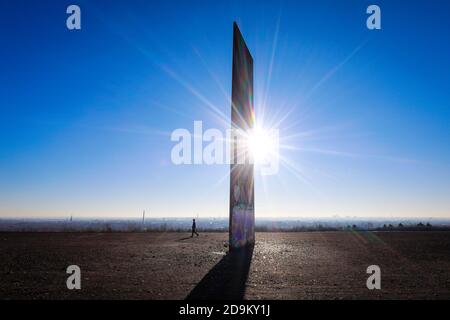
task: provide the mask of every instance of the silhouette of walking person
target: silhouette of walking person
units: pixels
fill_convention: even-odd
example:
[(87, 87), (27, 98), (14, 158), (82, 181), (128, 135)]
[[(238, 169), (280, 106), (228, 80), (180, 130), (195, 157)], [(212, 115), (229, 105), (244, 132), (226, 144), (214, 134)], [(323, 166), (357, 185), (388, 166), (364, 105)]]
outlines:
[(195, 219), (193, 219), (192, 228), (192, 232), (191, 237), (195, 236), (193, 235), (196, 234), (196, 236), (200, 236), (199, 235), (196, 230), (196, 224)]

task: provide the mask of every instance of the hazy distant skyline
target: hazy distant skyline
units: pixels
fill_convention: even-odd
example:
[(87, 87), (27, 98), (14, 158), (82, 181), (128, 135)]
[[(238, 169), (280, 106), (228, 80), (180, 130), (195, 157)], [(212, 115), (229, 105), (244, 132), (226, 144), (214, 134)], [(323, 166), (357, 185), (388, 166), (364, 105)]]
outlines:
[(230, 114), (232, 34), (232, 22), (237, 21), (254, 59), (255, 105), (256, 120), (269, 126), (283, 119), (278, 127), (282, 145), (281, 155), (287, 162), (275, 176), (255, 176), (255, 217), (330, 217), (335, 215), (365, 217), (433, 217), (450, 218), (450, 43), (446, 41), (450, 27), (448, 1), (376, 1), (382, 12), (382, 30), (370, 31), (365, 26), (367, 1), (105, 1), (76, 1), (82, 12), (82, 31), (69, 31), (65, 26), (67, 1), (11, 1), (0, 3), (0, 38), (2, 42), (0, 84), (0, 217), (120, 217), (139, 218), (145, 208), (148, 217), (228, 217), (228, 165), (174, 166), (170, 158), (171, 147), (170, 133), (177, 128), (193, 129), (193, 121), (202, 120), (205, 128), (228, 129), (212, 110), (211, 104), (226, 115)]

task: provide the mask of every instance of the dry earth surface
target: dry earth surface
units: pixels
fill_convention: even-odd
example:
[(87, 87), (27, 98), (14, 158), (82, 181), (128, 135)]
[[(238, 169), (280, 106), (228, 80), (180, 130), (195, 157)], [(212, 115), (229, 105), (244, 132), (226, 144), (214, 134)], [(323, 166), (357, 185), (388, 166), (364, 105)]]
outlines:
[[(212, 299), (216, 298), (275, 299), (450, 299), (450, 232), (310, 232), (256, 233), (257, 241), (253, 250), (227, 255), (227, 233), (204, 233), (194, 238), (181, 233), (0, 233), (0, 299)], [(81, 266), (81, 290), (68, 290), (66, 286), (66, 268), (73, 264)], [(381, 268), (381, 290), (368, 290), (366, 286), (366, 267), (376, 264)]]

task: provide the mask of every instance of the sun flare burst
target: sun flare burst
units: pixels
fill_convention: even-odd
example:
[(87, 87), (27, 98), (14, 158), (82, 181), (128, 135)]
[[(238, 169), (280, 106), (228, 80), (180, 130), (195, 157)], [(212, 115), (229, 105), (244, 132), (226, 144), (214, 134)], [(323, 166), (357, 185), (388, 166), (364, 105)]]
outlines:
[(264, 128), (260, 126), (256, 126), (254, 129), (249, 132), (248, 137), (248, 144), (249, 150), (254, 160), (254, 164), (256, 165), (265, 163), (271, 160), (271, 156), (272, 157), (278, 156), (279, 149), (278, 142), (278, 135), (276, 130)]

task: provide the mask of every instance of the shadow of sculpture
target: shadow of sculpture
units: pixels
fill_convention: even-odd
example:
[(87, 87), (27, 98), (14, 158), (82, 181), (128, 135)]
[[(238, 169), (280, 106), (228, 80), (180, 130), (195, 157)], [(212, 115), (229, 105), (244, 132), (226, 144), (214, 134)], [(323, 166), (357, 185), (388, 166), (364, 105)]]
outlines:
[(239, 300), (244, 298), (246, 283), (253, 253), (253, 245), (238, 249), (235, 249), (222, 258), (203, 278), (189, 294), (186, 298), (188, 300)]

